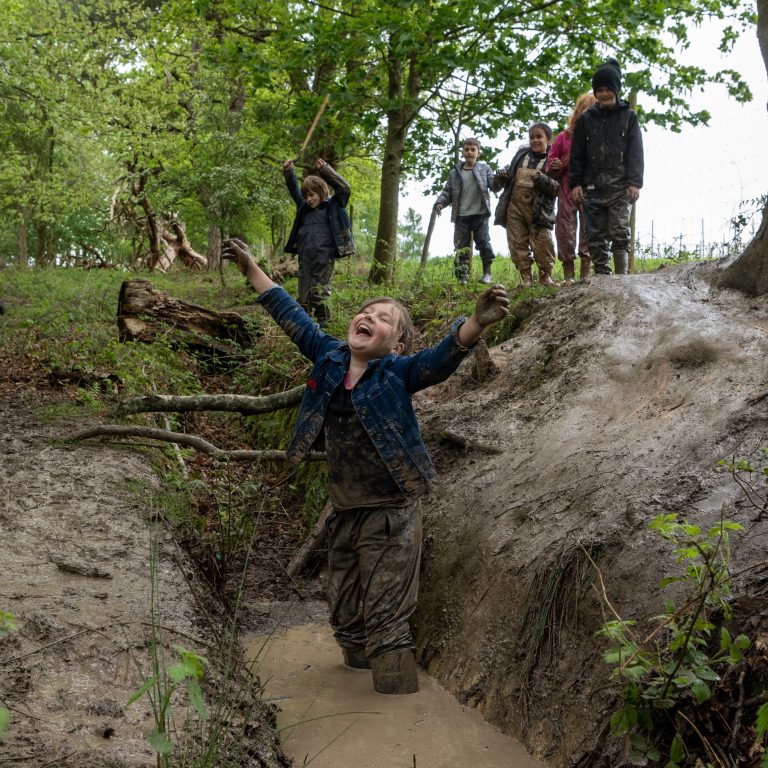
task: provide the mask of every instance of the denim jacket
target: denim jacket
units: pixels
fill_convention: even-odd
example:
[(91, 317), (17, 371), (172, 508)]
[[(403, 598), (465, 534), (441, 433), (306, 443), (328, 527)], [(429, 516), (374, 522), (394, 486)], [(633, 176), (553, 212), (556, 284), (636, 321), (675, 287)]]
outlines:
[[(356, 248), (352, 233), (351, 224), (346, 206), (351, 194), (350, 185), (327, 164), (319, 168), (318, 173), (334, 190), (334, 194), (329, 198), (328, 215), (328, 221), (337, 251), (336, 259), (355, 254)], [(292, 168), (284, 172), (285, 181), (289, 192), (297, 207), (297, 213), (284, 249), (285, 253), (298, 253), (298, 234), (302, 224), (307, 207), (302, 195), (300, 185)]]
[[(426, 492), (436, 471), (422, 438), (412, 402), (414, 392), (446, 380), (471, 350), (459, 344), (457, 333), (465, 318), (459, 317), (453, 324), (450, 332), (436, 346), (405, 356), (391, 354), (369, 362), (367, 369), (352, 392), (352, 402), (359, 419), (397, 484), (405, 495), (418, 496)], [(348, 345), (322, 331), (291, 296), (277, 286), (262, 294), (258, 300), (313, 365), (305, 390), (296, 423), (286, 451), (289, 459), (296, 464), (307, 455), (322, 429), (331, 396), (344, 379), (351, 357)]]

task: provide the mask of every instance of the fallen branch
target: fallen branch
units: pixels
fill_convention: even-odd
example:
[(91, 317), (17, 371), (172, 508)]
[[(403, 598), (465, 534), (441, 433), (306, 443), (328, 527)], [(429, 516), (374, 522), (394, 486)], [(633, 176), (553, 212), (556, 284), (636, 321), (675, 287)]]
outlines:
[(120, 415), (144, 412), (159, 412), (220, 411), (235, 412), (245, 415), (256, 415), (294, 406), (300, 402), (305, 388), (303, 385), (276, 394), (261, 396), (254, 396), (227, 394), (186, 396), (152, 395), (129, 399), (117, 407)]
[(324, 507), (316, 523), (308, 537), (291, 560), (286, 569), (287, 574), (291, 577), (296, 577), (303, 569), (314, 553), (320, 548), (326, 537), (326, 530), (325, 523), (333, 508), (330, 502), (327, 502)]
[[(96, 437), (139, 437), (169, 443), (176, 443), (183, 446), (193, 448), (199, 452), (219, 458), (224, 458), (235, 461), (278, 460), (287, 460), (285, 451), (279, 450), (224, 450), (197, 436), (154, 428), (135, 426), (109, 425), (100, 425), (83, 431), (64, 439), (67, 442), (76, 442)], [(303, 460), (308, 461), (325, 461), (325, 453), (311, 452)]]

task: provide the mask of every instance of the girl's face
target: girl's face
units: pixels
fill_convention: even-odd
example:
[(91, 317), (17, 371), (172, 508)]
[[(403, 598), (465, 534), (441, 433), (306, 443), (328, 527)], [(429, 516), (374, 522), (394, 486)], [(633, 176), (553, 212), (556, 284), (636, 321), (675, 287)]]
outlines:
[(544, 130), (538, 127), (532, 129), (529, 133), (529, 141), (531, 149), (534, 153), (542, 154), (546, 153), (549, 147), (549, 140)]
[(305, 201), (310, 208), (316, 208), (322, 202), (320, 196), (317, 192), (312, 191), (308, 191), (304, 196)]
[(367, 306), (352, 319), (347, 334), (347, 340), (351, 351), (356, 357), (369, 360), (378, 359), (391, 352), (402, 353), (403, 345), (399, 340), (401, 333), (401, 316), (399, 308), (387, 302), (377, 302)]

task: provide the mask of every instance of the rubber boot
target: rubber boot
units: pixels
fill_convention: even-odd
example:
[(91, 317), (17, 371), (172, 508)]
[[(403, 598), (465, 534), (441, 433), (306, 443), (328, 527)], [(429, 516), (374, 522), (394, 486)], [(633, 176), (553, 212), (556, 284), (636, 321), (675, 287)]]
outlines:
[(370, 658), (374, 689), (379, 693), (396, 695), (418, 693), (418, 683), (417, 668), (413, 651), (406, 650), (386, 653)]
[(573, 284), (575, 277), (575, 264), (573, 260), (571, 260), (562, 262), (564, 278), (564, 284)]
[(591, 260), (589, 256), (580, 256), (580, 271), (579, 276), (581, 280), (583, 280), (591, 275)]
[(539, 271), (539, 285), (544, 286), (550, 286), (555, 284), (551, 277), (551, 273)]
[(531, 267), (529, 266), (526, 268), (520, 269), (520, 273), (523, 287), (532, 287), (534, 284)]
[(488, 285), (490, 285), (492, 281), (491, 272), (491, 265), (484, 265), (483, 270), (483, 274), (481, 278), (479, 278), (479, 282)]
[(628, 274), (628, 251), (618, 251), (613, 254), (614, 268), (615, 275), (624, 275)]
[(367, 670), (371, 669), (371, 664), (363, 649), (358, 649), (342, 648), (343, 657), (345, 666), (352, 669), (359, 670)]

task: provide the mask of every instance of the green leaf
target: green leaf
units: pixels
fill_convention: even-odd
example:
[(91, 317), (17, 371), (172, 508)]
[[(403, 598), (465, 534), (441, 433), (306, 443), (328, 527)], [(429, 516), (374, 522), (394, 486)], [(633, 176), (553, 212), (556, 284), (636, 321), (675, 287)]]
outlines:
[(198, 713), (201, 719), (205, 720), (206, 716), (206, 709), (201, 688), (197, 682), (193, 681), (189, 683), (187, 690), (188, 690), (189, 700)]
[(720, 646), (722, 650), (728, 650), (731, 646), (732, 642), (730, 634), (726, 628), (722, 626), (721, 631)]
[(698, 680), (693, 684), (692, 689), (698, 704), (702, 704), (703, 703), (711, 698), (711, 691), (708, 685), (702, 681)]
[(679, 733), (675, 735), (675, 736), (670, 746), (670, 761), (676, 764), (684, 762), (685, 757), (685, 748), (684, 743)]
[(144, 684), (131, 695), (127, 703), (129, 705), (130, 705), (139, 699), (153, 687), (156, 681), (156, 677), (153, 676), (146, 680)]
[(162, 733), (154, 729), (147, 737), (148, 742), (156, 752), (162, 755), (167, 755), (171, 753), (173, 749), (173, 744), (166, 733)]
[(4, 708), (0, 707), (0, 738), (9, 726), (11, 719), (10, 711)]
[(757, 711), (756, 724), (756, 733), (758, 738), (762, 738), (768, 731), (768, 703), (763, 703)]

